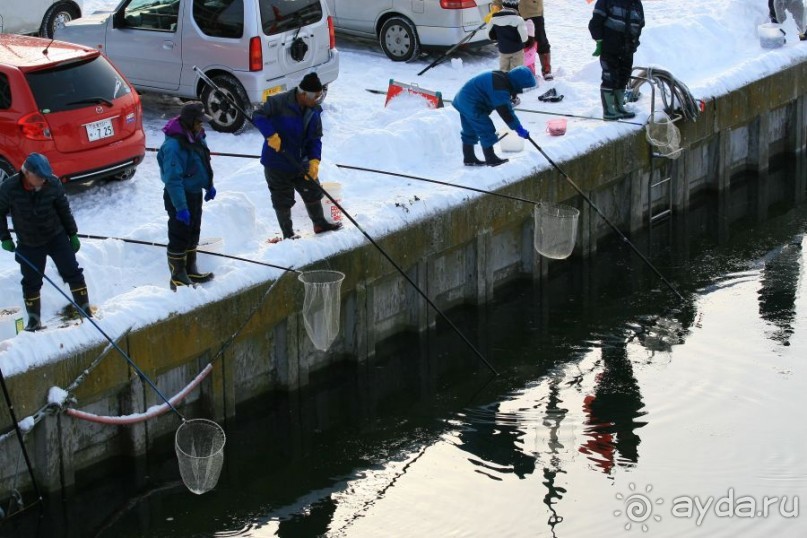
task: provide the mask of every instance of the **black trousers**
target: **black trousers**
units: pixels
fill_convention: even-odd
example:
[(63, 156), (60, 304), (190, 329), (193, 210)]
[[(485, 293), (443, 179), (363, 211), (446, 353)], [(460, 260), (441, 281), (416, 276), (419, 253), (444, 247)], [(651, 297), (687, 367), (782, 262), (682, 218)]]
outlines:
[(183, 253), (188, 250), (193, 250), (198, 246), (201, 228), (203, 195), (203, 192), (195, 193), (186, 191), (185, 194), (188, 207), (190, 214), (190, 226), (176, 219), (176, 211), (167, 192), (164, 189), (164, 205), (169, 217), (168, 224), (168, 251), (179, 254)]
[(529, 20), (532, 20), (535, 28), (535, 38), (537, 45), (537, 54), (545, 54), (550, 52), (550, 45), (545, 29), (545, 20), (543, 16), (530, 17)]
[(632, 70), (633, 60), (633, 53), (624, 53), (619, 55), (602, 53), (600, 60), (602, 70), (601, 89), (620, 90), (625, 89), (629, 81)]
[(23, 256), (35, 266), (36, 271), (18, 257), (16, 261), (20, 264), (22, 276), (21, 283), (24, 297), (35, 297), (39, 295), (43, 282), (43, 276), (48, 255), (53, 260), (63, 281), (67, 283), (71, 289), (85, 287), (85, 281), (83, 275), (83, 269), (79, 266), (71, 245), (68, 236), (60, 233), (53, 237), (46, 245), (34, 247), (18, 243), (16, 252)]
[(305, 176), (298, 172), (288, 172), (271, 169), (265, 166), (264, 170), (266, 179), (270, 192), (273, 208), (278, 209), (290, 209), (295, 203), (295, 198), (294, 194), (295, 190), (299, 193), (305, 204), (314, 203), (320, 201), (323, 197), (322, 191), (317, 187), (318, 183), (305, 179)]

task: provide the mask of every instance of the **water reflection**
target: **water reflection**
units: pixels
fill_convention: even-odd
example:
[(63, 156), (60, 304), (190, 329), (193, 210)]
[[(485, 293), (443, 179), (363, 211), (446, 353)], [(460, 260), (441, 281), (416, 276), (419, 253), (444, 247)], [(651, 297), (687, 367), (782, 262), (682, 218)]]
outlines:
[(787, 347), (794, 331), (793, 324), (796, 314), (795, 305), (801, 271), (802, 245), (803, 236), (799, 236), (789, 243), (775, 250), (765, 257), (759, 293), (759, 313), (761, 318), (775, 327), (769, 334), (769, 338)]

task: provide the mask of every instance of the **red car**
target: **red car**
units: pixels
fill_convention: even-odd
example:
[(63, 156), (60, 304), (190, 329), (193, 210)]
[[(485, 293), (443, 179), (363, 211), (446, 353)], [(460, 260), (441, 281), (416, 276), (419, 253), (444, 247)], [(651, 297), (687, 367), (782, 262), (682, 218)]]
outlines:
[(104, 178), (130, 179), (145, 155), (145, 135), (142, 125), (142, 110), (139, 96), (122, 74), (96, 49), (47, 39), (0, 33), (0, 181), (17, 171), (28, 154), (34, 152), (44, 154), (50, 162), (55, 174), (64, 182)]

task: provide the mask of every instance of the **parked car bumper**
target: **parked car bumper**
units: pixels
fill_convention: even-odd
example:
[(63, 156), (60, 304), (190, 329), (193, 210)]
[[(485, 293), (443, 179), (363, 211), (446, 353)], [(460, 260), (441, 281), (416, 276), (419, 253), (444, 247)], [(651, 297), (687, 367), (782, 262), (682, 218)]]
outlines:
[(109, 145), (82, 152), (63, 153), (56, 150), (44, 150), (39, 146), (31, 151), (41, 151), (53, 165), (55, 174), (60, 178), (62, 182), (83, 181), (119, 175), (135, 167), (143, 161), (145, 153), (145, 132), (139, 129), (128, 138)]
[[(418, 27), (418, 34), (421, 45), (427, 48), (445, 48), (453, 46), (467, 37), (471, 33), (478, 27), (454, 28), (445, 27), (425, 26), (418, 26)], [(466, 45), (474, 47), (482, 46), (492, 43), (488, 38), (486, 29), (482, 28), (470, 39)]]

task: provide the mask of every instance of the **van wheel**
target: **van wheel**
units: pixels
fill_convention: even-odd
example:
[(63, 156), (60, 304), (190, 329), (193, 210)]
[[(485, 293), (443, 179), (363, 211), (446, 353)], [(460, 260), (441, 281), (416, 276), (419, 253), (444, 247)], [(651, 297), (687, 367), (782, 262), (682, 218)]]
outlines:
[(419, 43), (414, 24), (408, 19), (404, 17), (392, 17), (386, 21), (381, 28), (379, 35), (379, 42), (384, 52), (391, 60), (399, 62), (408, 61), (416, 57), (419, 49)]
[(6, 179), (11, 176), (15, 174), (16, 172), (11, 164), (4, 158), (0, 158), (0, 184)]
[(76, 19), (80, 17), (81, 13), (79, 9), (74, 3), (62, 2), (53, 6), (46, 14), (44, 18), (39, 32), (41, 37), (53, 38), (56, 29), (62, 27), (68, 22)]
[(227, 97), (223, 96), (217, 91), (205, 85), (201, 98), (207, 113), (212, 118), (210, 125), (215, 131), (229, 133), (238, 133), (246, 127), (247, 118), (234, 107), (231, 100), (235, 101), (241, 109), (246, 111), (250, 109), (251, 105), (245, 91), (238, 80), (228, 75), (221, 75), (213, 77), (213, 81)]

